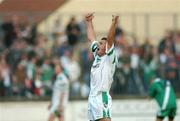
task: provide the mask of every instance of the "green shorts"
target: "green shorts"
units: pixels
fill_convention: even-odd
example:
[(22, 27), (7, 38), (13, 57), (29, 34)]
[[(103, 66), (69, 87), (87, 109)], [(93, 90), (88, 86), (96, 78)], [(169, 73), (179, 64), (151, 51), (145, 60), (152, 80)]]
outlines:
[(169, 116), (167, 117), (174, 118), (176, 115), (176, 110), (178, 109), (174, 108), (170, 108), (170, 109), (163, 110), (159, 110), (157, 113), (157, 117), (159, 117), (163, 118)]

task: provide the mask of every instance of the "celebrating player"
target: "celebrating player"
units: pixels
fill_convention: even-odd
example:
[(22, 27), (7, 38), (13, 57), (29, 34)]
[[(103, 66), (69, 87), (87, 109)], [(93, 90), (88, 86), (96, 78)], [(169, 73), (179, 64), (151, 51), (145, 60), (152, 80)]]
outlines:
[(92, 121), (111, 121), (111, 109), (112, 101), (111, 97), (109, 93), (110, 88), (113, 81), (113, 76), (115, 69), (117, 59), (115, 55), (114, 44), (115, 28), (119, 17), (117, 16), (112, 16), (112, 23), (107, 37), (103, 37), (101, 40), (97, 41), (93, 27), (92, 21), (94, 17), (94, 13), (88, 13), (85, 17), (86, 24), (87, 28), (87, 34), (88, 40), (92, 43), (91, 45), (91, 49), (93, 53), (95, 59), (91, 68), (91, 83), (90, 85), (91, 89), (88, 101), (88, 112), (89, 120)]

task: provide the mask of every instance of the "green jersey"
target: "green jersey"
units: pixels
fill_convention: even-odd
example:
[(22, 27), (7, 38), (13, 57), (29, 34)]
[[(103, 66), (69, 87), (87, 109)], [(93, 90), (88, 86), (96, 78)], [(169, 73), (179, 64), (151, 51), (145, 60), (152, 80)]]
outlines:
[(172, 108), (176, 108), (176, 99), (175, 94), (170, 82), (165, 80), (159, 79), (161, 78), (156, 78), (152, 84), (151, 84), (149, 92), (149, 96), (156, 99), (157, 102), (160, 107), (161, 110), (171, 109)]

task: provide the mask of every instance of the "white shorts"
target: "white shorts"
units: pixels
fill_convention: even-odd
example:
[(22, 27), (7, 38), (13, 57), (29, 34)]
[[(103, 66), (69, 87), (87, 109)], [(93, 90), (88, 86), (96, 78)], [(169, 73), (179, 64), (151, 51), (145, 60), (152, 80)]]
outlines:
[(89, 120), (93, 121), (103, 118), (111, 118), (111, 114), (112, 100), (111, 96), (106, 92), (102, 92), (100, 93), (96, 96), (89, 96), (88, 103), (88, 114)]
[[(52, 102), (50, 109), (50, 113), (55, 113), (57, 111), (60, 101), (60, 97), (59, 96), (60, 94), (56, 95), (53, 95), (52, 100), (51, 104)], [(68, 102), (69, 94), (67, 93), (69, 92), (65, 93), (62, 105), (63, 107), (64, 108), (65, 108)]]
[(55, 113), (57, 110), (59, 105), (58, 100), (57, 102), (53, 102), (51, 105), (50, 109), (50, 113)]

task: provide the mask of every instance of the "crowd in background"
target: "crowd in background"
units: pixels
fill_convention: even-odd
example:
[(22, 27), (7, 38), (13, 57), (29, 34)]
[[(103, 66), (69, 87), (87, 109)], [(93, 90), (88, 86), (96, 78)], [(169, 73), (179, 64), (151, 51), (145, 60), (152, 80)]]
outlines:
[[(118, 34), (117, 32), (116, 37), (116, 46), (118, 58), (118, 64), (116, 70), (116, 72), (114, 78), (114, 82), (112, 90), (114, 94), (135, 94), (146, 95), (148, 92), (149, 87), (150, 83), (150, 80), (153, 74), (156, 74), (157, 76), (165, 79), (171, 81), (172, 84), (177, 94), (180, 90), (179, 85), (180, 87), (180, 31), (178, 31), (166, 30), (165, 34), (162, 38), (161, 40), (156, 40), (160, 43), (156, 46), (154, 46), (151, 42), (151, 40), (147, 38), (144, 42), (143, 44), (138, 44), (137, 38), (133, 36), (132, 39), (133, 43), (129, 44), (124, 35), (124, 32), (122, 31)], [(121, 30), (120, 27), (119, 30)]]
[[(50, 39), (46, 36), (37, 32), (37, 25), (29, 22), (20, 23), (17, 16), (14, 16), (11, 21), (5, 21), (0, 24), (0, 97), (8, 96), (20, 96), (30, 98), (37, 96), (37, 97), (50, 96), (52, 91), (52, 86), (55, 78), (54, 69), (54, 65), (57, 61), (62, 65), (66, 74), (70, 81), (70, 97), (87, 97), (90, 90), (90, 70), (93, 60), (93, 56), (89, 48), (89, 44), (86, 40), (86, 28), (83, 20), (79, 22), (74, 16), (70, 19), (68, 24), (64, 27), (58, 18), (54, 23), (54, 27), (51, 36), (54, 39)], [(180, 92), (180, 31), (175, 31), (167, 30), (166, 33), (159, 42), (158, 46), (151, 45), (151, 40), (147, 38), (143, 44), (139, 44), (137, 39), (134, 35), (132, 38), (133, 42), (129, 43), (128, 39), (126, 39), (126, 34), (121, 27), (117, 26), (115, 37), (115, 47), (118, 59), (116, 71), (114, 77), (114, 81), (112, 85), (111, 92), (112, 95), (147, 95), (149, 84), (149, 79), (153, 73), (155, 73), (163, 78), (170, 80), (176, 92)]]

